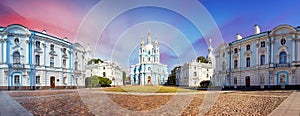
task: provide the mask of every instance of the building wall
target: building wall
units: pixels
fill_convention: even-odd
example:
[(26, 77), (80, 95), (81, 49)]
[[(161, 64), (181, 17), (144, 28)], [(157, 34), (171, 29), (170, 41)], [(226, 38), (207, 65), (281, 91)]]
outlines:
[[(66, 38), (62, 39), (49, 35), (45, 31), (41, 32), (34, 31), (27, 28), (21, 25), (14, 24), (9, 26), (0, 28), (0, 41), (1, 39), (0, 48), (0, 74), (2, 75), (0, 79), (0, 89), (17, 88), (14, 86), (19, 86), (19, 88), (26, 89), (34, 89), (35, 87), (39, 88), (46, 89), (51, 87), (50, 80), (51, 76), (56, 78), (52, 81), (56, 85), (52, 88), (62, 88), (67, 87), (72, 88), (72, 86), (84, 86), (84, 82), (80, 82), (76, 83), (76, 79), (80, 80), (84, 80), (84, 74), (83, 76), (84, 69), (83, 58), (85, 51), (83, 47), (78, 43), (72, 43), (68, 42)], [(78, 70), (73, 70), (73, 66), (75, 61), (79, 63), (80, 65)], [(63, 77), (69, 77), (68, 84), (62, 84)], [(77, 53), (83, 57), (80, 58), (74, 59), (74, 53)], [(40, 76), (40, 79), (36, 80), (36, 76)], [(65, 60), (65, 63), (62, 61)]]
[[(299, 80), (300, 76), (296, 76), (299, 72), (298, 67), (300, 62), (299, 55), (299, 28), (297, 27), (295, 28), (289, 25), (280, 25), (269, 31), (259, 33), (240, 39), (234, 41), (228, 44), (224, 43), (219, 46), (216, 50), (216, 59), (217, 65), (216, 72), (214, 76), (214, 84), (218, 86), (225, 86), (236, 87), (234, 86), (247, 87), (246, 77), (249, 76), (250, 78), (250, 86), (255, 86), (263, 88), (266, 86), (297, 85), (300, 84), (297, 80)], [(250, 59), (250, 65), (248, 68), (246, 65), (248, 56)], [(261, 64), (262, 60), (261, 55), (265, 55), (264, 64)], [(287, 53), (286, 54), (286, 58), (282, 55), (279, 54), (283, 52)], [(222, 69), (224, 61), (226, 65), (226, 69)], [(285, 62), (280, 62), (280, 56), (282, 59), (286, 59)], [(250, 50), (246, 50), (248, 44), (251, 46)], [(238, 62), (236, 68), (234, 62), (236, 59)], [(284, 81), (280, 81), (281, 75), (283, 79)], [(263, 46), (263, 42), (265, 42), (265, 46)], [(236, 54), (235, 49), (238, 49)], [(237, 81), (235, 83), (235, 77)]]
[[(96, 64), (93, 63), (89, 65), (87, 65), (86, 70), (86, 74), (88, 77), (93, 76), (99, 76), (108, 78), (108, 79), (112, 80), (112, 86), (116, 86), (123, 85), (123, 84), (125, 80), (123, 80), (123, 72), (121, 68), (113, 62), (109, 61), (105, 61), (102, 63), (100, 62)], [(105, 76), (104, 74), (105, 72)]]

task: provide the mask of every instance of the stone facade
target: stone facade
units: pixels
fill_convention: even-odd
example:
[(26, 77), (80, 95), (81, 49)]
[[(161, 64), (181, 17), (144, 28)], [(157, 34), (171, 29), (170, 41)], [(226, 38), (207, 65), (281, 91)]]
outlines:
[(47, 34), (45, 30), (41, 32), (31, 30), (21, 25), (15, 24), (4, 27), (0, 27), (0, 41), (1, 39), (0, 48), (0, 76), (0, 89), (38, 89), (61, 88), (74, 88), (80, 86), (84, 86), (84, 82), (85, 78), (84, 73), (85, 68), (84, 58), (85, 52), (85, 48), (78, 43), (73, 43), (69, 42), (66, 37), (62, 39)]
[(210, 38), (210, 45), (208, 51), (209, 51), (208, 60), (210, 62), (206, 63), (201, 63), (200, 61), (194, 60), (192, 62), (188, 63), (186, 63), (182, 66), (176, 68), (176, 85), (179, 86), (184, 86), (195, 87), (199, 86), (201, 81), (210, 80), (212, 77), (214, 72), (215, 64), (215, 58), (213, 54), (212, 42)]
[(216, 50), (216, 71), (214, 77), (214, 84), (217, 86), (229, 87), (238, 88), (266, 88), (278, 87), (282, 88), (296, 86), (300, 85), (300, 68), (299, 70), (300, 62), (300, 35), (300, 27), (293, 27), (289, 25), (280, 25), (269, 31), (264, 32), (260, 32), (260, 29), (256, 24), (254, 34), (244, 38), (243, 39), (241, 35), (237, 34), (237, 40), (234, 41), (228, 44), (226, 43), (221, 44)]

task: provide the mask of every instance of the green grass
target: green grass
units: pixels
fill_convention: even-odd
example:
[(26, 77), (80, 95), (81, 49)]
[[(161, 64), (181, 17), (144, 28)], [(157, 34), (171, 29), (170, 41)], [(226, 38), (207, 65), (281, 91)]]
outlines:
[(116, 92), (134, 92), (155, 93), (167, 93), (184, 92), (195, 92), (196, 90), (185, 89), (177, 87), (160, 86), (123, 86), (121, 87), (116, 87), (106, 88), (102, 89), (105, 91)]

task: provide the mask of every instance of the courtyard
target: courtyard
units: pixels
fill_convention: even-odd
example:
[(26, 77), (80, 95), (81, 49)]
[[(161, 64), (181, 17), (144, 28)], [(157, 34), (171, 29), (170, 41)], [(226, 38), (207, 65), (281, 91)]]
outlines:
[[(34, 115), (84, 115), (88, 116), (99, 115), (196, 115), (200, 114), (205, 115), (267, 115), (273, 111), (277, 107), (294, 91), (290, 90), (260, 91), (200, 91), (178, 88), (167, 88), (157, 87), (153, 89), (141, 87), (133, 87), (123, 88), (114, 87), (110, 88), (106, 88), (67, 90), (47, 90), (25, 91), (4, 91), (11, 97)], [(131, 91), (126, 92), (127, 89)], [(148, 90), (152, 92), (144, 91)], [(179, 91), (174, 91), (176, 89)]]

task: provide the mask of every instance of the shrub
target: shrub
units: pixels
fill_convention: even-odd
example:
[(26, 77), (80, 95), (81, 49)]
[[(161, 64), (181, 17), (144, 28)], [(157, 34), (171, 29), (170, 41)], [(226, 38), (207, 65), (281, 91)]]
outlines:
[(209, 85), (211, 85), (211, 81), (209, 80), (205, 80), (200, 82), (200, 87), (203, 88), (208, 88)]

